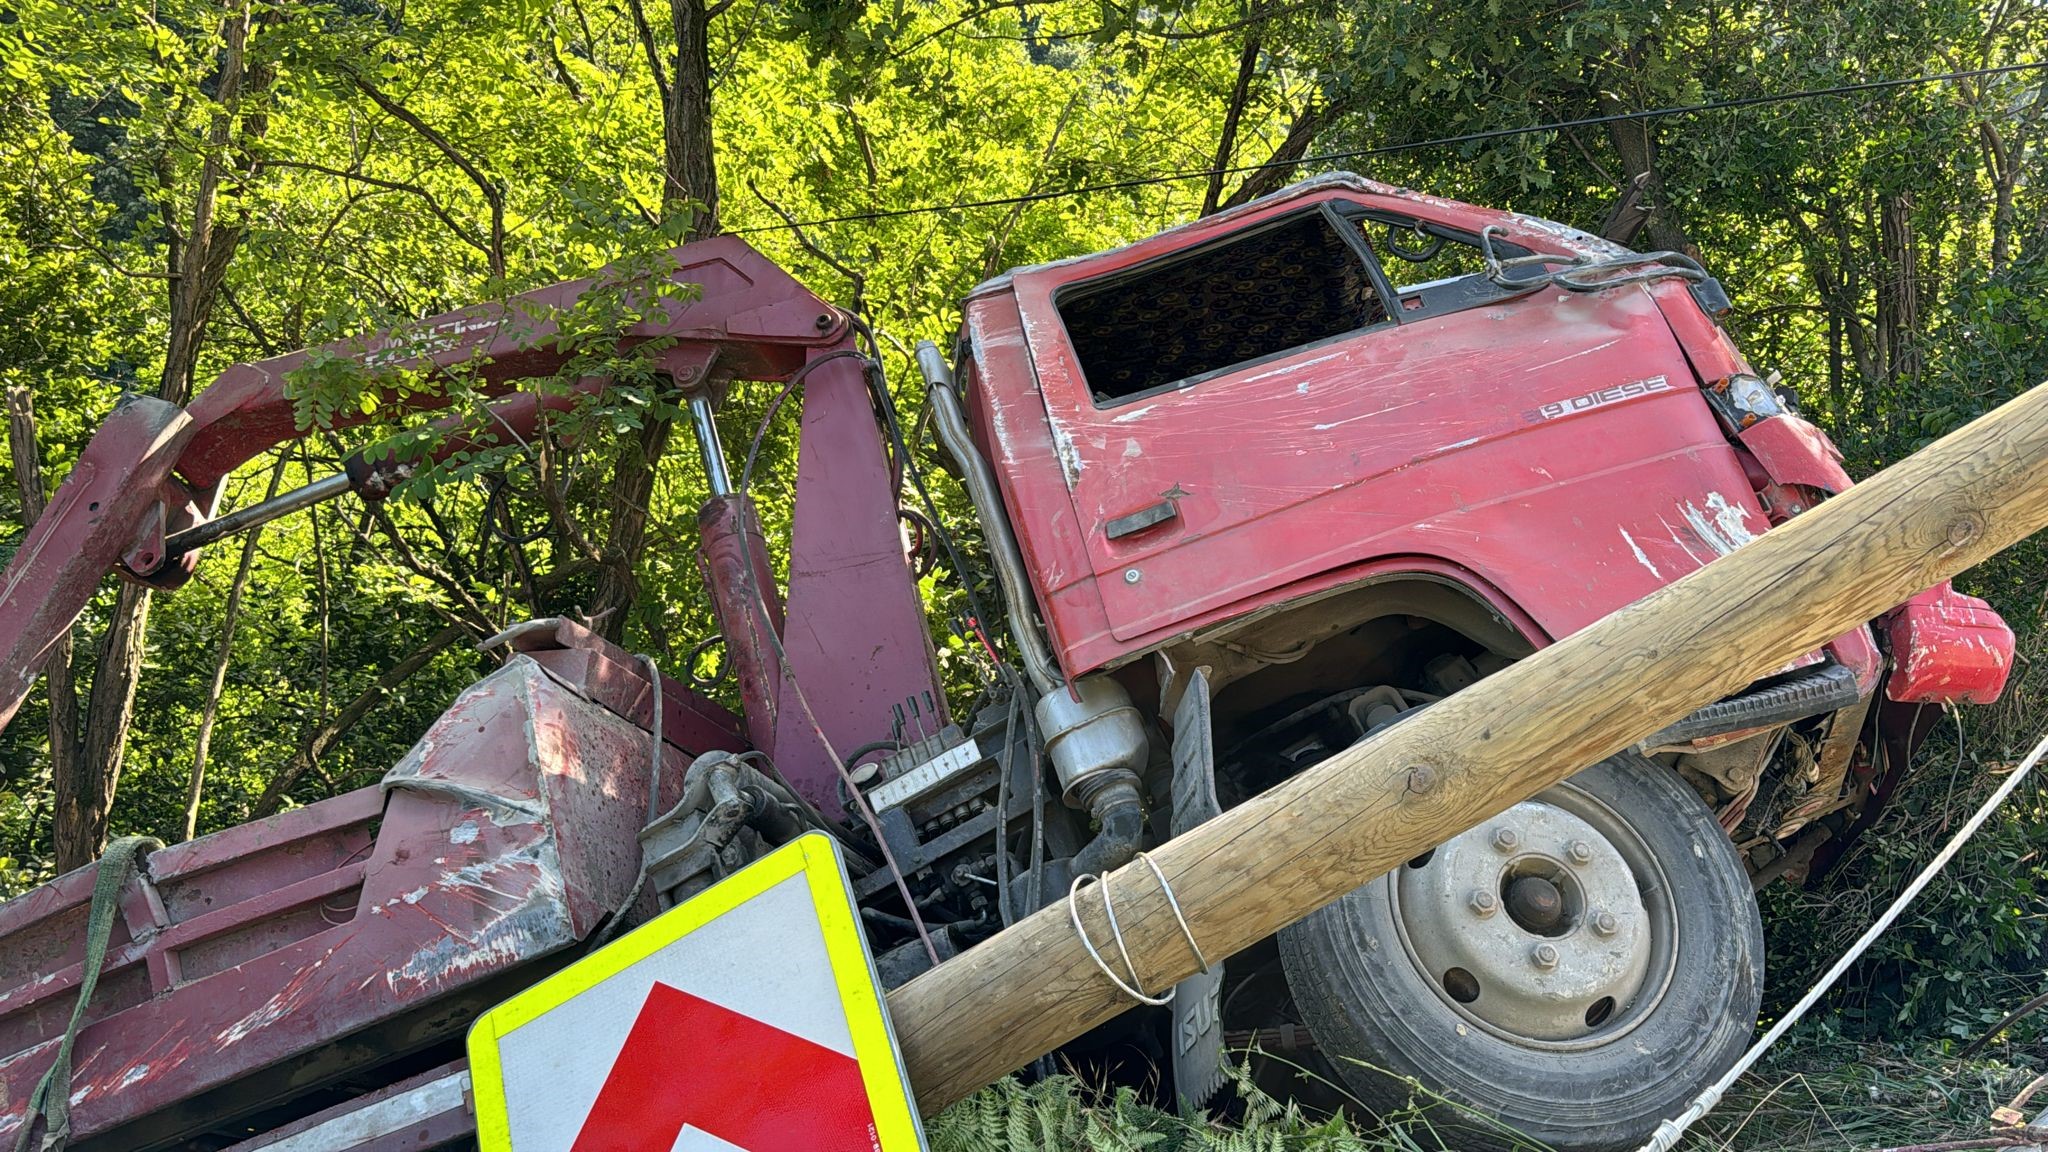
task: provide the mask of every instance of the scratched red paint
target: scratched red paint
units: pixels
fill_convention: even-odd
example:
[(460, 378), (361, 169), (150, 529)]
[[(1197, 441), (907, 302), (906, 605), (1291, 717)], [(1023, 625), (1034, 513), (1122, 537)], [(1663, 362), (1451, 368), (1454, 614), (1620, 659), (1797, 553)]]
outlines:
[(1888, 698), (1898, 702), (1926, 704), (1958, 701), (1981, 704), (1993, 703), (1999, 696), (2014, 664), (2015, 635), (1986, 601), (1958, 593), (1946, 582), (1912, 598), (1889, 622), (1889, 636), (1894, 652), (1904, 654), (1886, 686)]
[[(1751, 478), (1838, 492), (1849, 482), (1827, 437), (1796, 416), (1763, 421), (1731, 441), (1704, 400), (1699, 386), (1750, 369), (1730, 340), (1675, 280), (1582, 294), (1550, 290), (1358, 331), (1124, 402), (1096, 402), (1054, 301), (1060, 291), (1321, 203), (1355, 206), (1476, 234), (1487, 228), (1534, 252), (1598, 258), (1619, 251), (1605, 241), (1542, 221), (1408, 192), (1349, 176), (1333, 176), (1113, 251), (1005, 275), (977, 289), (965, 307), (969, 404), (978, 442), (994, 465), (1058, 659), (1070, 676), (1121, 662), (1208, 626), (1273, 609), (1364, 578), (1409, 571), (1453, 579), (1496, 608), (1537, 646), (1581, 628), (1765, 532), (1771, 523)], [(1163, 527), (1112, 540), (1105, 526), (1170, 495), (1180, 513)], [(1922, 663), (1977, 662), (1954, 638), (1921, 628)], [(1833, 647), (1864, 680), (1873, 666), (1867, 630), (1859, 628)]]

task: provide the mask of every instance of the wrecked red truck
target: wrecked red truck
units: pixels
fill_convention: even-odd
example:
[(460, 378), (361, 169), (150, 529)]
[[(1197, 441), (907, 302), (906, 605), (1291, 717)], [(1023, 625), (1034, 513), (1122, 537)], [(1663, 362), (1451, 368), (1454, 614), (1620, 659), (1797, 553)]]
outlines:
[[(899, 984), (1158, 843), (1711, 561), (1850, 485), (1838, 452), (1732, 344), (1721, 286), (1686, 256), (1638, 253), (1571, 228), (1334, 174), (1110, 252), (1010, 272), (971, 292), (955, 349), (918, 349), (930, 418), (972, 500), (1002, 601), (974, 619), (996, 674), (974, 703), (946, 699), (904, 541), (902, 507), (935, 514), (866, 329), (732, 236), (678, 248), (666, 277), (702, 291), (631, 326), (688, 407), (712, 497), (699, 515), (701, 561), (743, 707), (734, 712), (572, 622), (543, 619), (490, 639), (505, 663), (462, 694), (381, 784), (149, 854), (126, 881), (103, 976), (76, 1038), (69, 1131), (77, 1149), (439, 1148), (471, 1142), (461, 1038), (474, 1015), (582, 951), (812, 827), (843, 844), (882, 979)], [(1471, 1125), (1460, 1141), (1499, 1146), (1509, 1130), (1571, 1150), (1633, 1146), (1731, 1063), (1753, 1032), (1764, 970), (1754, 886), (1824, 871), (1883, 807), (1940, 704), (1995, 699), (2012, 660), (2012, 634), (1983, 603), (1941, 586), (1410, 862), (1076, 1046), (1139, 1053), (1190, 1104), (1216, 1093), (1231, 1045), (1289, 1046), (1376, 1108), (1407, 1100), (1407, 1078), (1502, 1127)], [(141, 398), (118, 409), (12, 559), (0, 597), (0, 715), (10, 715), (104, 572), (175, 588), (210, 540), (325, 498), (381, 499), (422, 461), (369, 449), (331, 480), (247, 509), (217, 509), (222, 478), (296, 435), (291, 381), (304, 353), (232, 368), (185, 409)], [(439, 454), (542, 427), (576, 396), (518, 387), (564, 367), (553, 326), (588, 280), (450, 314), (320, 353), (431, 370), (463, 365), (495, 399), (490, 414), (442, 419)], [(0, 905), (0, 1139), (17, 1139), (30, 1092), (57, 1054), (82, 977), (90, 869)], [(716, 416), (730, 390), (779, 388), (801, 430), (786, 575), (776, 571)]]

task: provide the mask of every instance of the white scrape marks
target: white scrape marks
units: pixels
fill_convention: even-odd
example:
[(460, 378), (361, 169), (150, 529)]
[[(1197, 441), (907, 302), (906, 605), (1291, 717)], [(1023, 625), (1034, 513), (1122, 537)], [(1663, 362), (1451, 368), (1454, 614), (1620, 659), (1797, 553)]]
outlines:
[(1076, 444), (1071, 431), (1062, 420), (1048, 409), (1047, 416), (1051, 434), (1066, 484), (1071, 491), (1077, 482), (1085, 464)]
[(1648, 557), (1644, 551), (1625, 528), (1620, 528), (1621, 534), (1629, 546), (1638, 562), (1656, 578), (1662, 580), (1662, 573)]
[(1423, 402), (1418, 398), (1371, 412), (1345, 418), (1332, 422), (1313, 425), (1313, 430), (1326, 431), (1359, 421), (1372, 419)]
[(1660, 515), (1658, 519), (1666, 534), (1678, 547), (1686, 553), (1696, 566), (1704, 563), (1700, 556), (1695, 553), (1676, 528)]
[(1525, 373), (1533, 373), (1578, 357), (1599, 352), (1620, 342), (1620, 338), (1616, 337), (1607, 341), (1525, 369)]
[(1686, 501), (1679, 510), (1683, 518), (1696, 535), (1721, 555), (1725, 555), (1756, 538), (1746, 523), (1748, 509), (1731, 502), (1719, 492), (1710, 492), (1705, 499), (1705, 509)]

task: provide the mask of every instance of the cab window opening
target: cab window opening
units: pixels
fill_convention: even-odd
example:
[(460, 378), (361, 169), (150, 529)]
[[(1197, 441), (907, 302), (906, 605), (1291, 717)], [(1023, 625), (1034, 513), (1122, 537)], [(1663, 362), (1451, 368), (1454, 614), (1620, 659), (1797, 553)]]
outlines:
[(1089, 390), (1098, 406), (1111, 405), (1388, 321), (1389, 311), (1360, 235), (1343, 235), (1355, 228), (1323, 210), (1294, 214), (1185, 254), (1179, 254), (1096, 283), (1086, 283), (1063, 290), (1054, 299)]

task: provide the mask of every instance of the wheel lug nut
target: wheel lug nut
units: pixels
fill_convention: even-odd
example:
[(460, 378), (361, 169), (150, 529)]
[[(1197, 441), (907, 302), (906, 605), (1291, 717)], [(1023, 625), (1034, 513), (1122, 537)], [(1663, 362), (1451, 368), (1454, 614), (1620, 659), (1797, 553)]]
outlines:
[(1619, 930), (1619, 923), (1616, 917), (1609, 912), (1603, 910), (1595, 913), (1590, 917), (1590, 925), (1595, 933), (1602, 936), (1612, 936)]
[(1519, 846), (1520, 840), (1518, 835), (1512, 828), (1500, 828), (1495, 831), (1492, 841), (1493, 845), (1499, 850), (1505, 852), (1513, 851)]
[(1594, 853), (1592, 847), (1584, 841), (1574, 840), (1567, 846), (1567, 855), (1573, 863), (1583, 865), (1589, 863), (1593, 859)]
[(1483, 918), (1491, 916), (1497, 911), (1499, 904), (1497, 899), (1493, 893), (1483, 890), (1474, 890), (1469, 899), (1469, 907), (1477, 915)]
[(1553, 969), (1558, 965), (1560, 957), (1557, 949), (1553, 945), (1546, 942), (1537, 944), (1530, 953), (1531, 962), (1539, 969)]

